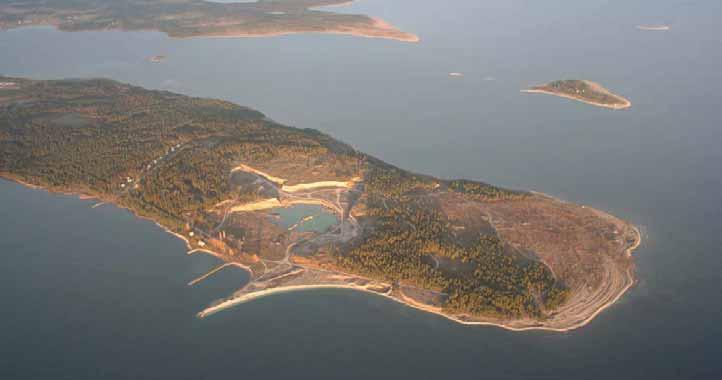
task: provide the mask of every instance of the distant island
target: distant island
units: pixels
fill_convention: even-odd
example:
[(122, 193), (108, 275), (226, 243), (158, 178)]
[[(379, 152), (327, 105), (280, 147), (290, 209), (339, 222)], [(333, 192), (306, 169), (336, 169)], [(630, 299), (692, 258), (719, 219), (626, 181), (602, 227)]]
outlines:
[(123, 30), (130, 31), (157, 30), (175, 38), (204, 37), (257, 37), (301, 33), (315, 33), (340, 34), (376, 38), (382, 38), (415, 43), (420, 39), (413, 34), (402, 32), (382, 20), (363, 15), (342, 14), (313, 9), (319, 7), (348, 4), (349, 0), (298, 0), (220, 3), (197, 0), (80, 0), (51, 2), (44, 0), (13, 0), (0, 4), (0, 30), (37, 25), (52, 25), (63, 31)]
[(639, 25), (636, 27), (638, 30), (649, 31), (667, 31), (671, 29), (670, 26), (666, 25)]
[(152, 56), (147, 60), (152, 63), (161, 63), (165, 61), (167, 57), (164, 55), (154, 55), (156, 56)]
[[(123, 207), (144, 218), (148, 218), (187, 243), (190, 254), (210, 254), (250, 272), (251, 283), (197, 313), (202, 318), (229, 307), (275, 293), (320, 288), (348, 288), (371, 293), (466, 324), (491, 324), (514, 330), (541, 329), (564, 331), (583, 326), (624, 294), (634, 282), (634, 265), (631, 253), (641, 241), (635, 226), (594, 208), (576, 205), (534, 192), (510, 190), (471, 180), (446, 180), (405, 171), (359, 151), (316, 130), (291, 128), (274, 122), (260, 112), (220, 100), (196, 98), (163, 91), (153, 91), (105, 79), (41, 81), (0, 77), (0, 82), (14, 84), (0, 90), (0, 176), (49, 191), (79, 194)], [(221, 266), (189, 284), (213, 275)]]
[(601, 107), (613, 109), (623, 109), (628, 108), (632, 105), (630, 101), (620, 96), (614, 94), (597, 83), (585, 80), (559, 80), (540, 86), (535, 86), (521, 92), (532, 93), (539, 93), (553, 95), (574, 100)]

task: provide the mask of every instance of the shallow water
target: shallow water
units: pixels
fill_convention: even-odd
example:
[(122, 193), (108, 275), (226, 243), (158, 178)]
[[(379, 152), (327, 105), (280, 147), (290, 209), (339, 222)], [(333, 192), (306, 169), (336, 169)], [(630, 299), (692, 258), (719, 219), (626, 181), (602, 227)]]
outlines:
[[(722, 376), (722, 311), (721, 286), (722, 206), (722, 123), (719, 114), (722, 54), (718, 23), (722, 13), (717, 1), (487, 1), (460, 0), (453, 2), (363, 0), (338, 12), (360, 12), (380, 17), (422, 39), (418, 44), (344, 36), (300, 35), (273, 38), (172, 40), (161, 34), (112, 32), (62, 33), (45, 27), (0, 32), (0, 73), (36, 77), (108, 77), (149, 87), (227, 99), (259, 109), (278, 122), (320, 129), (394, 164), (427, 174), (475, 179), (517, 188), (532, 189), (605, 210), (642, 226), (648, 238), (636, 253), (639, 284), (585, 328), (564, 334), (538, 332), (514, 333), (495, 328), (462, 326), (375, 296), (339, 290), (284, 294), (246, 304), (199, 321), (193, 315), (214, 299), (227, 296), (241, 279), (219, 277), (221, 288), (185, 285), (198, 273), (182, 242), (149, 223), (112, 207), (89, 208), (90, 203), (0, 182), (0, 253), (0, 302), (6, 306), (0, 318), (0, 378), (196, 378), (262, 376), (266, 378), (484, 378), (503, 379), (716, 378)], [(633, 101), (632, 109), (617, 112), (547, 96), (518, 93), (528, 86), (562, 78), (590, 79)], [(669, 32), (638, 32), (636, 24), (671, 24)], [(149, 64), (146, 59), (159, 53), (169, 56), (162, 64)]]

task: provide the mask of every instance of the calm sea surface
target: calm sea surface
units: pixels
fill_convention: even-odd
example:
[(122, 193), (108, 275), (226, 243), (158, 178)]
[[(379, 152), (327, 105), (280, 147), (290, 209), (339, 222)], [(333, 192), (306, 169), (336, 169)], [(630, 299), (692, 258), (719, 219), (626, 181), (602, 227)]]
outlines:
[[(192, 288), (186, 284), (218, 263), (209, 257), (185, 255), (185, 245), (153, 224), (108, 205), (92, 209), (92, 202), (0, 182), (0, 379), (131, 379), (323, 378), (602, 379), (713, 379), (722, 377), (722, 55), (719, 21), (722, 9), (718, 0), (682, 1), (520, 1), (516, 0), (472, 1), (365, 0), (335, 11), (376, 15), (421, 38), (418, 44), (344, 36), (302, 35), (269, 38), (172, 40), (159, 33), (92, 32), (66, 33), (43, 27), (0, 32), (0, 73), (34, 78), (107, 77), (148, 87), (229, 100), (261, 110), (274, 120), (295, 126), (317, 128), (385, 160), (411, 170), (444, 177), (464, 177), (516, 188), (532, 189), (602, 209), (640, 225), (647, 237), (637, 253), (639, 284), (585, 328), (568, 333), (511, 332), (489, 327), (467, 327), (381, 298), (348, 291), (315, 291), (266, 297), (199, 321), (195, 316), (206, 304), (228, 295), (248, 278), (243, 272), (230, 268)], [(519, 94), (521, 88), (561, 78), (591, 79), (632, 100), (632, 109), (615, 112), (548, 96)], [(641, 32), (636, 24), (671, 24), (669, 32)], [(169, 57), (162, 64), (150, 64), (147, 58), (160, 53)], [(449, 78), (449, 72), (462, 72), (464, 77)]]

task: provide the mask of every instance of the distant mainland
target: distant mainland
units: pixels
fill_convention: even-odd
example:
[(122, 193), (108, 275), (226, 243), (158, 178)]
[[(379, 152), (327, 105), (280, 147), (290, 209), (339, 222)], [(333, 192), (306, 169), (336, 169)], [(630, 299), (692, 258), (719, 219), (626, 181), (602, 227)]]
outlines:
[(346, 4), (352, 2), (347, 0), (300, 0), (218, 3), (199, 0), (160, 0), (156, 1), (138, 0), (82, 0), (49, 2), (44, 0), (6, 1), (0, 5), (0, 30), (37, 25), (52, 25), (63, 31), (121, 30), (130, 31), (157, 30), (175, 38), (204, 37), (258, 37), (302, 33), (339, 34), (373, 38), (381, 38), (407, 42), (416, 42), (420, 39), (415, 35), (401, 31), (382, 20), (364, 15), (344, 14), (314, 9), (320, 7)]

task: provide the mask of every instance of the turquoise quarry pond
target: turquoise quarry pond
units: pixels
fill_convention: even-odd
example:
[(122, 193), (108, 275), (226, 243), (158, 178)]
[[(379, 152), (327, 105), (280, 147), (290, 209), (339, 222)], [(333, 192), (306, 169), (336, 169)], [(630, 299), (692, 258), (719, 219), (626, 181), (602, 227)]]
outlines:
[(337, 217), (331, 212), (319, 205), (304, 205), (300, 204), (287, 207), (272, 209), (270, 213), (277, 215), (279, 219), (278, 221), (281, 226), (288, 229), (292, 229), (299, 232), (323, 232), (338, 222)]
[[(722, 378), (722, 254), (722, 130), (721, 126), (722, 48), (718, 30), (722, 12), (717, 1), (491, 1), (461, 0), (452, 2), (363, 0), (342, 12), (357, 11), (379, 16), (422, 39), (418, 44), (340, 36), (302, 35), (273, 38), (172, 40), (161, 34), (110, 32), (64, 33), (43, 27), (0, 32), (0, 74), (35, 77), (108, 77), (148, 87), (221, 98), (257, 108), (275, 120), (296, 126), (317, 128), (396, 165), (432, 175), (469, 178), (512, 187), (537, 190), (611, 212), (642, 226), (647, 238), (636, 253), (639, 283), (620, 301), (582, 329), (564, 334), (537, 332), (516, 333), (488, 327), (468, 327), (377, 297), (338, 289), (284, 294), (235, 307), (201, 321), (194, 314), (216, 298), (225, 297), (246, 280), (242, 271), (224, 270), (213, 281), (188, 288), (187, 283), (214, 264), (185, 254), (184, 243), (150, 223), (112, 207), (90, 208), (90, 202), (29, 189), (0, 180), (0, 338), (0, 379), (60, 379), (341, 378), (350, 379), (386, 378), (593, 379), (628, 378), (641, 379)], [(633, 101), (632, 109), (616, 112), (551, 97), (522, 95), (519, 89), (561, 78), (591, 79)], [(670, 23), (670, 32), (641, 32), (636, 24)], [(147, 57), (158, 54), (169, 56), (162, 64), (147, 63)], [(449, 78), (449, 72), (464, 72), (464, 77)]]

